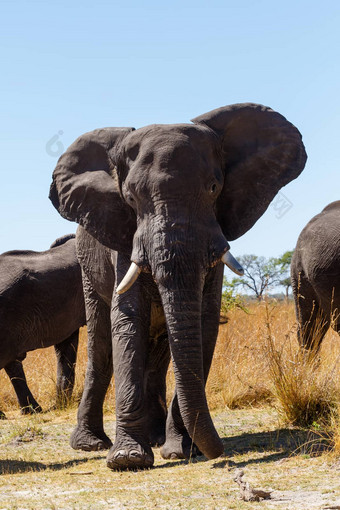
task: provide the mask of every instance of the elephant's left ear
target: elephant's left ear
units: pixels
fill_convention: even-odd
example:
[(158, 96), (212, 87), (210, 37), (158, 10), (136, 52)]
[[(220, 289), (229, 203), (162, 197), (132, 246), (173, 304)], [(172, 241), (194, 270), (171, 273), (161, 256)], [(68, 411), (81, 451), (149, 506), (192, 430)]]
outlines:
[(225, 174), (224, 186), (217, 202), (217, 216), (224, 234), (228, 240), (234, 240), (250, 229), (266, 210), (272, 200), (279, 190), (301, 173), (305, 165), (307, 157), (301, 135), (297, 129), (280, 114), (267, 107), (251, 103), (244, 103), (227, 106), (212, 111), (195, 118), (192, 122), (206, 125), (217, 134), (221, 142), (222, 163)]

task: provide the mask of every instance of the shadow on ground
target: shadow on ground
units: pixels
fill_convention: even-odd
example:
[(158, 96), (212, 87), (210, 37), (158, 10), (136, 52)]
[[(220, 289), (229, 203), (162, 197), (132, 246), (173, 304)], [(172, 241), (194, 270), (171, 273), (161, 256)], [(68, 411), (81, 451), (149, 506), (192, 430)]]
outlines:
[(19, 473), (43, 471), (48, 470), (46, 469), (57, 471), (73, 467), (74, 466), (86, 463), (90, 460), (102, 460), (104, 456), (96, 456), (96, 457), (77, 459), (71, 460), (64, 463), (54, 463), (50, 464), (46, 463), (31, 461), (33, 462), (18, 460), (0, 460), (0, 475), (11, 474), (15, 474)]
[(246, 433), (235, 436), (222, 438), (226, 456), (231, 457), (235, 455), (261, 451), (275, 451), (290, 455), (305, 453), (303, 454), (317, 455), (323, 452), (330, 447), (330, 442), (320, 434), (309, 430), (294, 428), (283, 428), (272, 431), (268, 431), (255, 433)]
[[(311, 455), (318, 455), (330, 448), (330, 443), (319, 435), (311, 431), (299, 429), (284, 428), (273, 431), (252, 433), (245, 433), (235, 436), (222, 438), (224, 449), (225, 459), (218, 458), (211, 468), (223, 468), (227, 465), (234, 467), (241, 468), (251, 464), (260, 464), (274, 462), (291, 456), (304, 454)], [(74, 466), (88, 462), (89, 458), (82, 458), (68, 461), (64, 463), (53, 463), (33, 462), (18, 460), (0, 460), (0, 475), (21, 473), (33, 471), (58, 470), (68, 469)], [(203, 455), (189, 460), (182, 460), (170, 461), (163, 464), (154, 466), (157, 470), (186, 464), (207, 461)], [(91, 457), (91, 460), (101, 460), (105, 457), (99, 455), (95, 457)], [(240, 458), (235, 458), (243, 455), (247, 455), (247, 459), (243, 460)]]
[[(230, 466), (241, 468), (251, 464), (258, 464), (278, 461), (285, 458), (300, 454), (316, 456), (330, 449), (330, 441), (318, 434), (309, 430), (287, 428), (283, 428), (274, 431), (270, 431), (254, 433), (245, 433), (234, 437), (223, 438), (224, 450)], [(232, 461), (233, 457), (239, 456), (245, 454), (250, 455), (254, 454), (254, 458), (248, 458), (243, 461)], [(218, 465), (215, 467), (223, 467)]]

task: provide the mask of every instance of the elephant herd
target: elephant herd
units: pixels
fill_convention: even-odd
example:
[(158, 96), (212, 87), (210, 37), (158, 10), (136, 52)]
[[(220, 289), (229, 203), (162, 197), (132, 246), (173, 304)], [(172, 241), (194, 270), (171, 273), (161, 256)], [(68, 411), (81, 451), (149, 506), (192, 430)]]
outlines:
[[(307, 158), (300, 132), (278, 112), (258, 104), (245, 103), (227, 106), (206, 113), (185, 124), (153, 125), (140, 128), (103, 128), (81, 135), (61, 156), (53, 173), (49, 199), (63, 217), (79, 224), (76, 235), (59, 239), (46, 252), (13, 251), (0, 255), (0, 363), (11, 379), (21, 407), (27, 412), (41, 409), (27, 387), (22, 362), (27, 351), (54, 345), (58, 361), (57, 392), (59, 399), (72, 393), (79, 330), (86, 322), (88, 335), (88, 361), (82, 398), (78, 409), (77, 424), (70, 441), (73, 448), (90, 451), (108, 449), (107, 465), (115, 470), (151, 467), (154, 461), (152, 446), (160, 445), (162, 458), (187, 458), (190, 454), (201, 452), (210, 460), (223, 454), (223, 445), (214, 426), (207, 404), (205, 389), (218, 331), (224, 263), (237, 274), (242, 274), (242, 268), (229, 252), (229, 242), (246, 233), (263, 214), (279, 190), (302, 172)], [(292, 263), (292, 285), (296, 304), (301, 344), (309, 348), (315, 341), (313, 320), (321, 314), (325, 326), (316, 341), (320, 343), (340, 298), (340, 238), (340, 201), (329, 205), (306, 226), (299, 239)], [(116, 421), (115, 442), (111, 442), (103, 428), (103, 403), (113, 372), (115, 377)], [(166, 406), (166, 375), (171, 358), (177, 386), (168, 410)]]

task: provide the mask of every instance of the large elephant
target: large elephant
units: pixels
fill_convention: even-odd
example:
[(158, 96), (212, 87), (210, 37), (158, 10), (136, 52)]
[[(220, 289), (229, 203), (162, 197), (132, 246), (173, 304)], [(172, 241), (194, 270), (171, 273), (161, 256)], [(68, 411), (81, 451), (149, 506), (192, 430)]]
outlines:
[(0, 255), (0, 368), (4, 368), (11, 380), (23, 413), (36, 412), (42, 410), (28, 388), (22, 364), (27, 351), (54, 345), (57, 358), (57, 402), (61, 402), (70, 397), (73, 389), (75, 364), (77, 353), (79, 328), (85, 324), (85, 309), (82, 286), (81, 270), (76, 257), (75, 238), (73, 233), (58, 239), (52, 244), (49, 250), (43, 252), (25, 251), (11, 251)]
[(335, 201), (324, 208), (319, 214), (312, 218), (302, 231), (298, 239), (291, 263), (291, 279), (298, 323), (298, 337), (301, 345), (306, 348), (315, 352), (319, 349), (322, 340), (330, 326), (340, 334), (340, 201)]
[[(214, 427), (208, 408), (205, 389), (218, 331), (224, 259), (237, 273), (242, 270), (230, 254), (228, 240), (236, 239), (248, 230), (264, 212), (280, 188), (299, 175), (305, 165), (306, 155), (299, 131), (281, 115), (262, 105), (240, 104), (220, 108), (195, 118), (192, 124), (152, 125), (135, 130), (131, 128), (104, 128), (85, 134), (76, 140), (59, 160), (53, 175), (50, 198), (62, 216), (80, 224), (77, 235), (77, 254), (82, 267), (89, 336), (89, 357), (84, 391), (78, 412), (78, 424), (71, 437), (71, 446), (87, 450), (111, 447), (106, 461), (111, 469), (150, 467), (154, 461), (151, 447), (165, 420), (165, 376), (169, 360), (169, 344), (175, 374), (176, 390), (167, 415), (165, 441), (161, 451), (163, 458), (181, 458), (190, 456), (192, 441), (210, 460), (223, 453), (223, 445)], [(102, 404), (112, 373), (112, 354), (116, 388), (116, 437), (113, 446), (103, 429)]]

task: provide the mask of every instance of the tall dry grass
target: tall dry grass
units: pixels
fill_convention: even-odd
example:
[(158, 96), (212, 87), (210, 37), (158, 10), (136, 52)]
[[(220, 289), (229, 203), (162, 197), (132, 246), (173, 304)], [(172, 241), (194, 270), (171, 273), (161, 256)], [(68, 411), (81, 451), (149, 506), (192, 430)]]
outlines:
[(325, 338), (320, 351), (317, 347), (321, 327), (316, 322), (315, 329), (315, 339), (310, 350), (305, 350), (298, 347), (296, 341), (295, 326), (291, 333), (286, 336), (287, 340), (285, 345), (280, 345), (272, 331), (271, 322), (271, 312), (270, 307), (266, 305), (266, 350), (269, 362), (269, 370), (272, 383), (273, 395), (276, 399), (277, 407), (283, 419), (294, 425), (305, 427), (313, 426), (328, 428), (332, 425), (337, 414), (340, 400), (339, 337), (333, 330), (329, 331), (328, 338)]
[[(207, 392), (210, 408), (215, 411), (247, 406), (253, 406), (268, 402), (276, 406), (283, 419), (293, 424), (306, 425), (326, 419), (337, 406), (340, 399), (340, 338), (334, 331), (329, 330), (323, 342), (319, 355), (311, 364), (298, 348), (294, 308), (292, 303), (271, 303), (263, 302), (249, 305), (247, 313), (237, 308), (229, 312), (229, 322), (221, 325), (207, 388)], [(44, 409), (50, 408), (55, 402), (56, 363), (53, 347), (28, 353), (24, 366), (29, 386), (34, 396)], [(86, 345), (86, 327), (81, 332), (76, 374), (75, 390), (70, 405), (76, 408), (82, 393), (87, 360)], [(17, 403), (14, 391), (3, 369), (0, 373), (0, 410), (7, 411), (17, 409)], [(105, 411), (114, 411), (114, 383), (112, 380), (105, 402)], [(174, 387), (174, 379), (171, 369), (168, 375), (168, 397), (170, 400)], [(332, 419), (335, 424), (333, 412)]]

